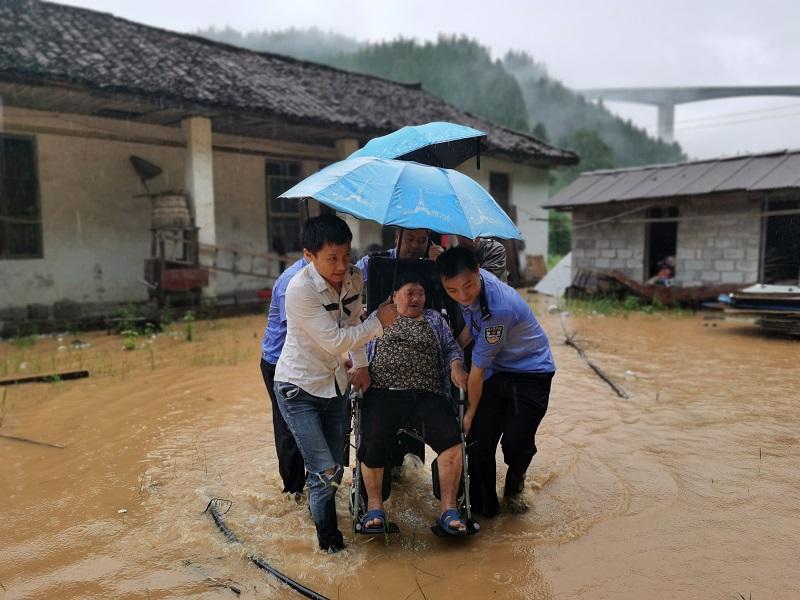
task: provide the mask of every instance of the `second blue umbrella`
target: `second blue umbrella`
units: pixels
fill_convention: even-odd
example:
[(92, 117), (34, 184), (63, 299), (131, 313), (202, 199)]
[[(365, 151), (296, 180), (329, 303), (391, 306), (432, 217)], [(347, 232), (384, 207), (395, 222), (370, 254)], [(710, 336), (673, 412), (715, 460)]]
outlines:
[(440, 233), (461, 235), (473, 239), (477, 237), (496, 237), (506, 239), (522, 239), (520, 232), (509, 217), (480, 184), (455, 170), (432, 167), (413, 162), (365, 157), (357, 157), (337, 162), (310, 176), (284, 193), (279, 197), (297, 199), (312, 198), (338, 211), (385, 225), (392, 225), (409, 229), (426, 228)]

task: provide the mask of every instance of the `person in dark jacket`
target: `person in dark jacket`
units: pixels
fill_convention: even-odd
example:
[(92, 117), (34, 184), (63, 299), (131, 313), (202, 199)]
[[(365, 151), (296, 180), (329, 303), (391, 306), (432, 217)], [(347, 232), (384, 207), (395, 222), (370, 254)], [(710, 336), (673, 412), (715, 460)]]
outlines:
[(458, 240), (458, 246), (467, 248), (473, 252), (480, 268), (488, 271), (505, 283), (507, 283), (507, 275), (506, 250), (502, 243), (488, 238), (475, 238), (474, 240), (463, 236), (457, 236)]

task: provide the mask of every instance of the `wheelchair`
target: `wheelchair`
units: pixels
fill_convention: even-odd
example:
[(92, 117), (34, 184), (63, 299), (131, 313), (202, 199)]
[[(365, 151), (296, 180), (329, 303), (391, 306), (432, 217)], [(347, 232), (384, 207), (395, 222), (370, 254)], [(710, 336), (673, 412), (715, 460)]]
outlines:
[[(426, 294), (426, 307), (442, 313), (452, 326), (454, 320), (448, 316), (455, 315), (460, 319), (461, 313), (457, 306), (443, 291), (434, 263), (429, 260), (399, 259), (375, 256), (369, 260), (365, 303), (368, 315), (391, 294), (394, 282), (399, 275), (412, 271), (421, 278)], [(353, 534), (362, 533), (361, 520), (366, 511), (367, 497), (363, 483), (357, 451), (362, 441), (362, 421), (363, 395), (351, 389), (351, 433), (354, 440), (352, 447), (356, 452), (352, 469), (352, 481), (349, 492), (350, 507)], [(462, 473), (458, 494), (458, 509), (467, 528), (467, 534), (476, 534), (481, 526), (473, 519), (469, 493), (469, 476), (466, 437), (463, 427), (463, 420), (466, 404), (464, 390), (458, 390), (453, 399), (459, 425), (462, 454)], [(382, 486), (383, 501), (390, 497), (392, 482), (390, 468), (385, 468)], [(398, 433), (424, 445), (423, 437), (412, 427), (401, 427)], [(440, 499), (437, 459), (431, 464), (433, 494)], [(430, 528), (439, 537), (452, 537), (437, 525)], [(395, 524), (386, 522), (386, 533), (395, 533), (399, 531)], [(350, 449), (350, 436), (348, 435), (348, 456)]]

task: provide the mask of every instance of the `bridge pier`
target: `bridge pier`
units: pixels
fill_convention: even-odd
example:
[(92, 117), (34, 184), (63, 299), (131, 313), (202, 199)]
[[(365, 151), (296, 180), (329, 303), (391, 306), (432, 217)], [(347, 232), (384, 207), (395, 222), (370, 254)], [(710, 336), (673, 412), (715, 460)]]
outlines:
[(672, 144), (674, 141), (674, 130), (675, 104), (672, 102), (662, 102), (657, 105), (658, 111), (658, 137), (666, 143)]
[(624, 88), (601, 88), (579, 90), (586, 99), (594, 100), (598, 99), (654, 105), (658, 108), (658, 137), (666, 143), (674, 143), (674, 119), (675, 105), (700, 101), (747, 96), (779, 96), (800, 97), (800, 85), (791, 85), (787, 86), (762, 86), (678, 87)]

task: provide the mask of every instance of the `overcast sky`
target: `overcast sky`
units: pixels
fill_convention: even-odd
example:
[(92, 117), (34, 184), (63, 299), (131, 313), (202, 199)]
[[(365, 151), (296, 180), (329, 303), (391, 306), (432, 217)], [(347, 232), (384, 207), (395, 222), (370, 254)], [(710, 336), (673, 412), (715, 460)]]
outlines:
[[(800, 0), (673, 0), (669, 2), (653, 0), (546, 0), (459, 1), (439, 0), (214, 0), (70, 0), (63, 2), (109, 12), (125, 18), (173, 30), (192, 32), (202, 27), (227, 25), (243, 31), (315, 26), (371, 42), (400, 36), (434, 40), (439, 32), (464, 34), (478, 39), (498, 57), (510, 48), (524, 50), (548, 67), (550, 74), (576, 90), (585, 87), (723, 85), (800, 85)], [(704, 102), (678, 106), (676, 117), (676, 138), (693, 158), (800, 147), (800, 97), (763, 97)], [(609, 102), (608, 107), (654, 132), (656, 123), (656, 108)]]

